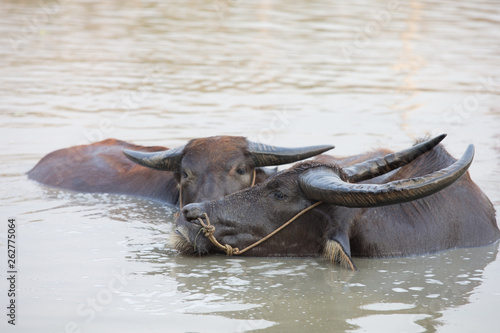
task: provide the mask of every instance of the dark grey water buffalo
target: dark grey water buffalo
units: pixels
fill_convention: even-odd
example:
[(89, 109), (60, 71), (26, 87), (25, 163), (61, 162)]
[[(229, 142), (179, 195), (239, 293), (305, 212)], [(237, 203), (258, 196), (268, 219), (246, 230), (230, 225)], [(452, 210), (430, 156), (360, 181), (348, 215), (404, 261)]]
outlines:
[(76, 191), (85, 192), (128, 194), (156, 199), (178, 205), (181, 197), (183, 204), (213, 200), (250, 186), (252, 182), (259, 183), (277, 171), (263, 167), (291, 163), (317, 155), (335, 147), (332, 146), (318, 146), (295, 148), (284, 148), (252, 142), (242, 137), (224, 136), (217, 136), (191, 140), (186, 145), (171, 149), (157, 146), (149, 147), (140, 146), (113, 139), (106, 140), (92, 144), (72, 147), (55, 151), (45, 156), (28, 174), (29, 178), (47, 185)]
[(216, 201), (186, 205), (177, 222), (174, 244), (183, 253), (202, 254), (223, 252), (202, 234), (208, 230), (199, 225), (210, 223), (214, 228), (213, 235), (220, 244), (241, 249), (261, 239), (303, 210), (322, 202), (269, 239), (244, 253), (253, 256), (315, 256), (324, 255), (333, 261), (354, 269), (351, 256), (374, 257), (390, 257), (429, 253), (457, 247), (471, 247), (489, 244), (499, 239), (500, 233), (496, 223), (493, 205), (466, 172), (473, 159), (474, 147), (469, 146), (462, 158), (457, 161), (440, 145), (409, 163), (408, 152), (424, 143), (399, 153), (383, 156), (384, 151), (341, 160), (321, 156), (319, 160), (302, 162), (273, 176), (257, 186), (240, 191)]

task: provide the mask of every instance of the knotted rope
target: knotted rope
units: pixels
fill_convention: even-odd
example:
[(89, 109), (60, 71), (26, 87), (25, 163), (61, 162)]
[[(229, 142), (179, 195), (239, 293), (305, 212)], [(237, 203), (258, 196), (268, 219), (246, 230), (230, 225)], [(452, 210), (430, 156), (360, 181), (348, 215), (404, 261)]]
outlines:
[(210, 221), (208, 216), (205, 212), (204, 214), (207, 222), (206, 225), (201, 218), (198, 218), (198, 220), (202, 226), (202, 229), (204, 236), (208, 238), (215, 246), (224, 251), (227, 255), (231, 256), (232, 255), (237, 255), (241, 253), (239, 249), (231, 247), (229, 244), (222, 245), (214, 236), (215, 228), (214, 226), (210, 224)]
[(317, 202), (301, 211), (294, 216), (289, 220), (269, 234), (261, 239), (248, 246), (242, 250), (239, 250), (239, 248), (234, 248), (228, 244), (222, 244), (215, 238), (214, 234), (215, 230), (215, 226), (211, 225), (208, 215), (204, 212), (205, 223), (202, 218), (197, 218), (201, 225), (205, 237), (206, 237), (218, 248), (224, 251), (228, 256), (235, 255), (239, 255), (257, 246), (270, 238), (290, 224), (302, 215), (316, 207), (322, 203), (321, 201)]

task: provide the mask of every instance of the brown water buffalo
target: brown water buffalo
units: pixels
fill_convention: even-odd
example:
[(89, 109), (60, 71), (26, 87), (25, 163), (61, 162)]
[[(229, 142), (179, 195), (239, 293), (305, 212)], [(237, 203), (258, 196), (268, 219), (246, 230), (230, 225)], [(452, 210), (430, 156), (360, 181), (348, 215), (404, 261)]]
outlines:
[(330, 260), (354, 269), (351, 256), (372, 257), (388, 257), (424, 254), (457, 247), (471, 247), (489, 244), (499, 239), (500, 233), (496, 223), (493, 205), (466, 172), (473, 159), (474, 147), (469, 146), (462, 158), (457, 161), (440, 145), (410, 162), (400, 156), (406, 156), (406, 151), (384, 156), (385, 151), (366, 154), (370, 159), (359, 156), (342, 160), (321, 156), (315, 161), (302, 162), (271, 177), (257, 186), (240, 191), (216, 201), (191, 204), (184, 207), (176, 225), (177, 230), (173, 237), (174, 246), (185, 254), (202, 254), (223, 252), (207, 238), (211, 232), (220, 245), (241, 249), (261, 239), (303, 210), (313, 207), (281, 231), (259, 245), (248, 250), (244, 255), (259, 256), (287, 256), (291, 257), (324, 255)]
[(182, 190), (182, 203), (202, 202), (219, 198), (264, 180), (277, 170), (261, 167), (291, 163), (317, 155), (335, 147), (332, 146), (318, 146), (295, 148), (284, 148), (252, 142), (242, 137), (223, 136), (190, 140), (186, 145), (171, 149), (157, 146), (145, 147), (113, 139), (106, 140), (91, 144), (72, 147), (55, 151), (45, 156), (28, 174), (29, 178), (50, 186), (84, 192), (127, 194), (150, 198), (178, 205), (180, 196), (179, 190)]

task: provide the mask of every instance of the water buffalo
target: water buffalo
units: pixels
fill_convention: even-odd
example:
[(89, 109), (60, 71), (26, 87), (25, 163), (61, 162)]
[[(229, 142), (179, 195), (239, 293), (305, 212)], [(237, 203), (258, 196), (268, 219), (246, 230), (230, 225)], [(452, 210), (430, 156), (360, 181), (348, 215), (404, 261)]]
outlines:
[(82, 145), (54, 151), (42, 158), (39, 162), (28, 174), (29, 178), (47, 185), (83, 192), (127, 194), (146, 197), (177, 205), (181, 202), (185, 204), (215, 199), (263, 181), (277, 170), (261, 167), (291, 163), (317, 155), (335, 147), (332, 146), (318, 146), (295, 148), (284, 148), (252, 142), (242, 137), (223, 136), (190, 140), (186, 145), (171, 149), (157, 146), (145, 147), (113, 139), (106, 140), (88, 145)]
[[(221, 248), (237, 252), (263, 238), (299, 212), (311, 209), (272, 237), (245, 253), (252, 256), (323, 256), (354, 270), (351, 256), (372, 257), (388, 257), (424, 254), (457, 247), (471, 247), (489, 244), (499, 239), (500, 233), (496, 223), (493, 205), (466, 172), (472, 161), (475, 149), (471, 144), (458, 162), (440, 145), (410, 162), (400, 156), (406, 156), (406, 151), (383, 156), (383, 151), (367, 154), (370, 159), (359, 156), (342, 160), (322, 156), (313, 161), (300, 162), (289, 169), (276, 174), (257, 186), (240, 191), (216, 201), (190, 204), (184, 207), (176, 223), (176, 232), (173, 236), (174, 246), (184, 254), (202, 254), (222, 252)], [(220, 244), (218, 248), (206, 237), (212, 237)]]

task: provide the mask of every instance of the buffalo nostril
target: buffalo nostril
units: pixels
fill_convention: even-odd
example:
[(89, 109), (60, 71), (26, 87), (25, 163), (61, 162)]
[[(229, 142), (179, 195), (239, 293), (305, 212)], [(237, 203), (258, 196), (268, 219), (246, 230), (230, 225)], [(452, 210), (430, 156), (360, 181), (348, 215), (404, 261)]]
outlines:
[(194, 220), (198, 218), (202, 218), (204, 213), (203, 205), (198, 203), (193, 203), (185, 206), (182, 210), (182, 214), (183, 214), (185, 219), (189, 221), (190, 220)]

